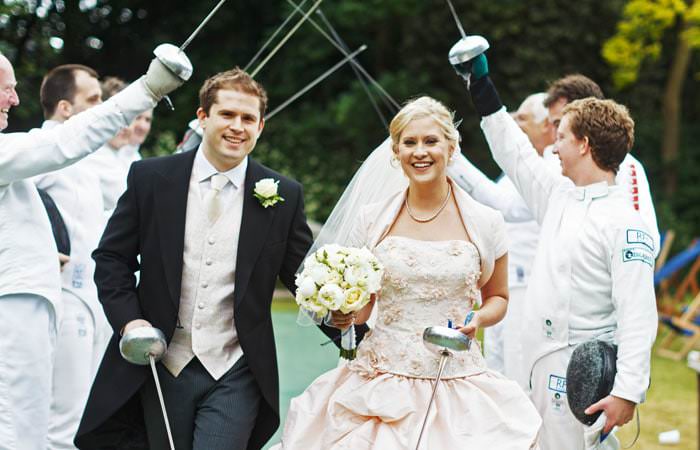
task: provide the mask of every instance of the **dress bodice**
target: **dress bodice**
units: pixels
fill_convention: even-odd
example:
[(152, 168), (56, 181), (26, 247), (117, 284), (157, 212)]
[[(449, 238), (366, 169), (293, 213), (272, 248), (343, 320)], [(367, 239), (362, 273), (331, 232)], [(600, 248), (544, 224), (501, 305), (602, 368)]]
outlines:
[[(380, 295), (375, 305), (377, 317), (376, 323), (358, 347), (357, 358), (348, 365), (351, 370), (370, 374), (387, 373), (419, 378), (434, 378), (437, 373), (439, 356), (426, 348), (421, 338), (425, 327), (437, 325), (447, 326), (449, 319), (453, 324), (462, 325), (478, 296), (477, 283), (480, 276), (479, 256), (476, 247), (470, 242), (461, 240), (439, 241), (423, 241), (397, 236), (387, 236), (373, 251), (385, 268), (385, 272)], [(478, 345), (472, 345), (471, 350), (456, 353), (448, 363), (443, 376), (447, 378), (462, 377), (482, 372), (487, 369)]]

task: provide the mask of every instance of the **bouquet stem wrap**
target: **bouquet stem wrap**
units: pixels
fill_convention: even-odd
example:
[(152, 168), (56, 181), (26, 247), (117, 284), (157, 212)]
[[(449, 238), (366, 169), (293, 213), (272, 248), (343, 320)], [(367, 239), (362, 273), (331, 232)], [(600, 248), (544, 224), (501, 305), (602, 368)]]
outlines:
[(355, 359), (357, 351), (355, 327), (353, 323), (348, 329), (341, 330), (341, 345), (340, 356), (347, 360), (351, 360)]

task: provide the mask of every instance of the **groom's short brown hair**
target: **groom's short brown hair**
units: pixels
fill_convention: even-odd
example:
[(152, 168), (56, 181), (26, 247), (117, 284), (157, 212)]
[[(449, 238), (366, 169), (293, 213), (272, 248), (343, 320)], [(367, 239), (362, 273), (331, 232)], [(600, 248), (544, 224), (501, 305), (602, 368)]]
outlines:
[(268, 99), (265, 89), (247, 73), (238, 67), (233, 69), (218, 73), (206, 80), (201, 88), (199, 92), (200, 106), (206, 114), (209, 114), (211, 107), (217, 100), (218, 91), (224, 89), (234, 90), (258, 97), (260, 105), (260, 118), (263, 119), (267, 106)]

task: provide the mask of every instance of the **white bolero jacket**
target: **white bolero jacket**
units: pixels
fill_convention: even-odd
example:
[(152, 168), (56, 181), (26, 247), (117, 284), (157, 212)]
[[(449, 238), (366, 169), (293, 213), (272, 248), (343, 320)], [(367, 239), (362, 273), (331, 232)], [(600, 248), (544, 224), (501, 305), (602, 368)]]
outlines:
[[(476, 201), (448, 177), (464, 225), (471, 242), (475, 245), (480, 256), (481, 273), (478, 282), (478, 288), (482, 288), (492, 276), (496, 260), (507, 253), (507, 241), (505, 233), (505, 224), (501, 213)], [(391, 196), (385, 200), (367, 205), (361, 209), (357, 221), (349, 238), (349, 245), (361, 247), (366, 245), (371, 251), (386, 236), (394, 223), (404, 203), (408, 190), (406, 189)]]

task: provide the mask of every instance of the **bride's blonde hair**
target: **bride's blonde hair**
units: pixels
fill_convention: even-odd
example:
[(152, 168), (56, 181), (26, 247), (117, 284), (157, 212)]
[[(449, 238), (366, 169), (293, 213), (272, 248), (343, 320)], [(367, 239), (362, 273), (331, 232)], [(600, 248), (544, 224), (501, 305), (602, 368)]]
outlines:
[(448, 110), (446, 106), (437, 100), (427, 96), (423, 96), (407, 102), (391, 121), (389, 129), (392, 142), (392, 150), (397, 151), (400, 138), (402, 133), (411, 121), (428, 117), (432, 118), (440, 128), (449, 144), (456, 149), (458, 145), (460, 138), (459, 134), (453, 122), (454, 116), (452, 112)]

